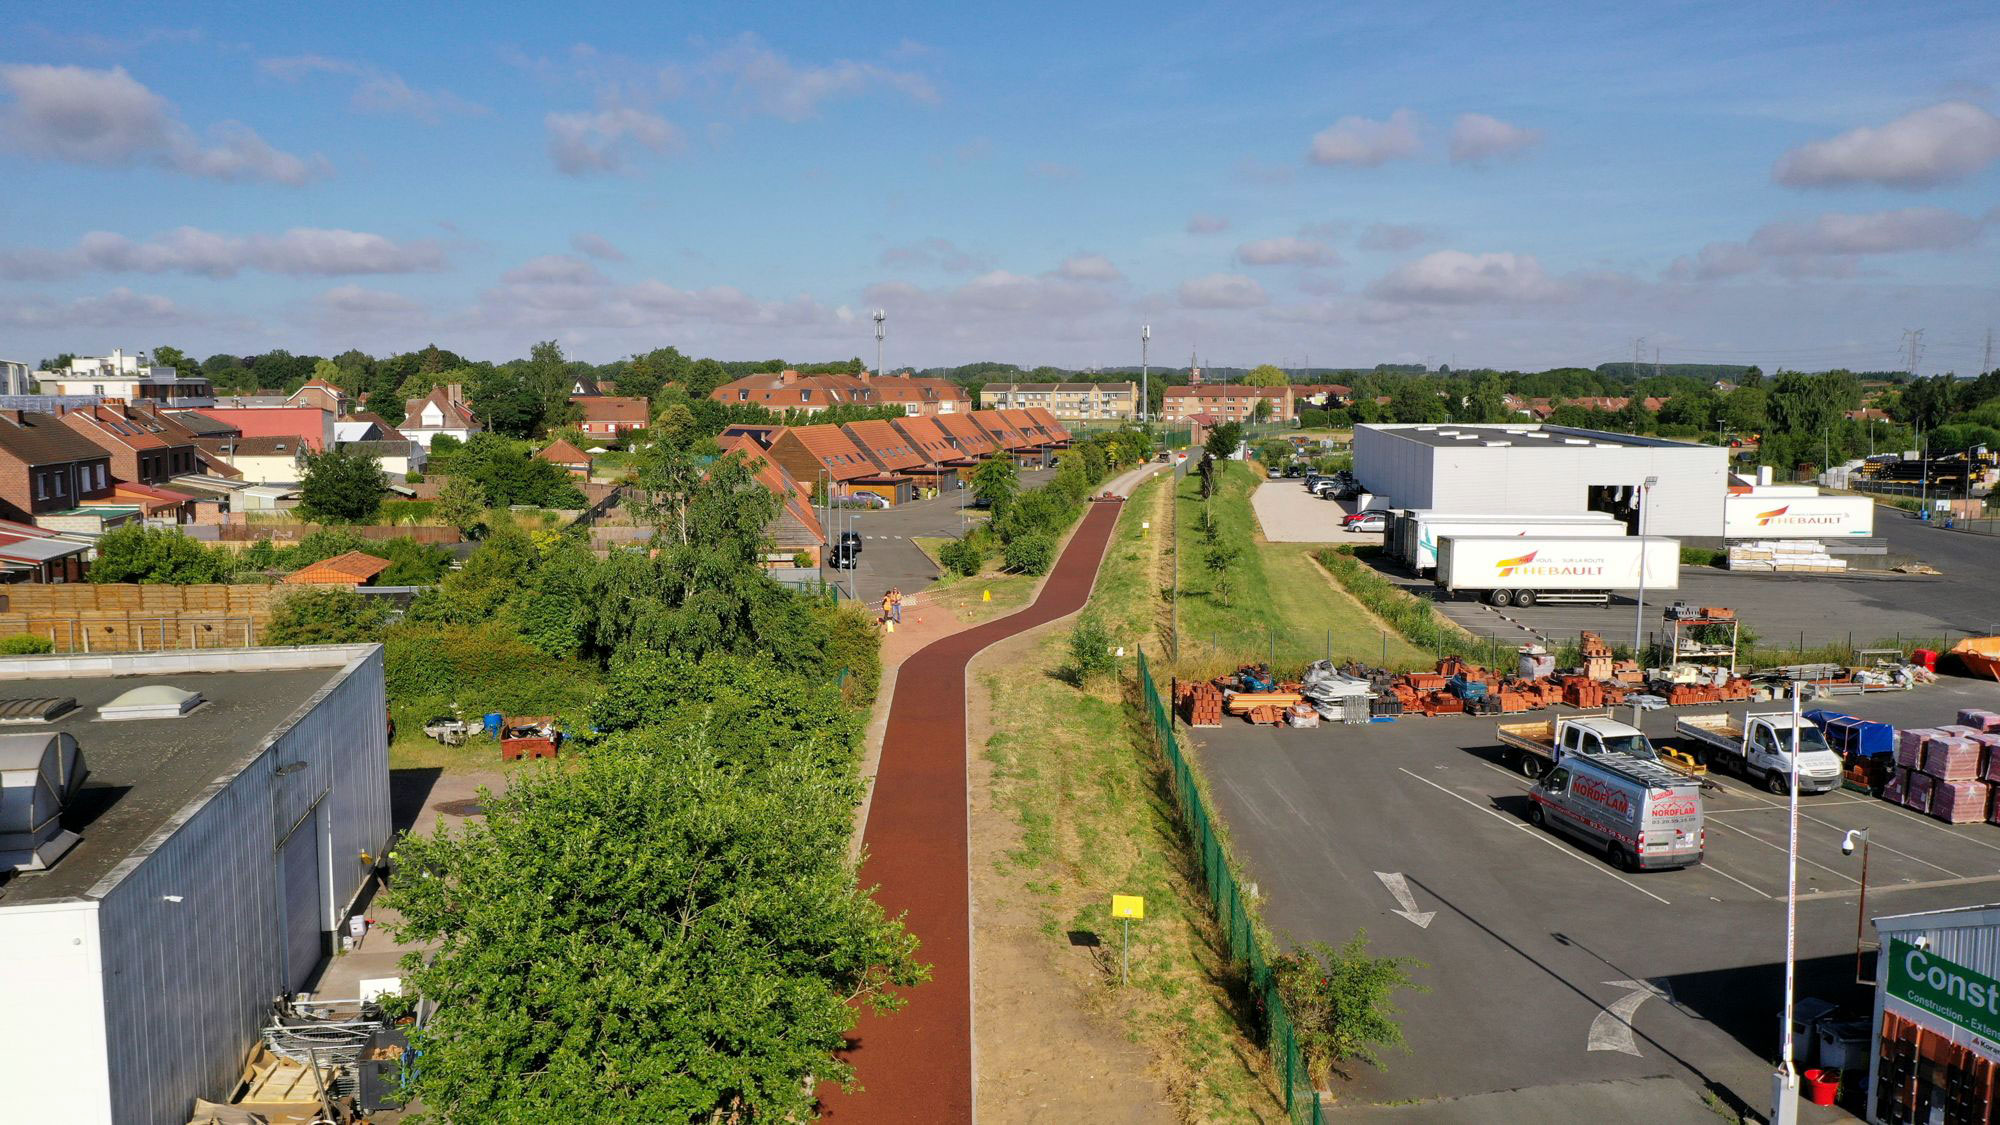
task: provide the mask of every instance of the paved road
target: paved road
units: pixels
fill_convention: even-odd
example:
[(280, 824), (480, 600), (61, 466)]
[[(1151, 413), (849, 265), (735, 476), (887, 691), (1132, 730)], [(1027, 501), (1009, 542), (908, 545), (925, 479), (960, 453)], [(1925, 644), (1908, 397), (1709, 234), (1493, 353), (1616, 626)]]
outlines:
[[(1504, 765), (1493, 735), (1496, 719), (1440, 718), (1297, 731), (1231, 724), (1195, 732), (1217, 803), (1280, 940), (1342, 942), (1365, 926), (1374, 952), (1418, 958), (1429, 993), (1401, 998), (1412, 1055), (1389, 1055), (1386, 1070), (1363, 1070), (1350, 1094), (1363, 1102), (1455, 1096), (1514, 1088), (1674, 1074), (1696, 1089), (1711, 1085), (1762, 1114), (1781, 994), (1786, 819), (1783, 804), (1734, 778), (1722, 777), (1709, 801), (1708, 861), (1685, 871), (1628, 876), (1573, 843), (1524, 822), (1526, 781)], [(2000, 899), (2000, 826), (1950, 826), (1859, 794), (1838, 792), (1804, 799), (1801, 828), (1800, 993), (1865, 1006), (1865, 993), (1853, 985), (1859, 859), (1841, 856), (1839, 838), (1847, 828), (1870, 827), (1873, 841), (1867, 904), (1874, 915), (1950, 907)], [(1963, 706), (2000, 707), (2000, 684), (1954, 679), (1923, 690), (1832, 701), (1842, 709), (1903, 724), (1948, 721)], [(1435, 913), (1425, 929), (1404, 918), (1378, 873), (1402, 874), (1420, 912)], [(1672, 714), (1656, 711), (1645, 722), (1655, 735), (1671, 730)]]
[(932, 966), (930, 981), (905, 993), (906, 1007), (885, 1017), (862, 1010), (847, 1053), (866, 1091), (848, 1096), (831, 1087), (821, 1090), (822, 1117), (839, 1121), (951, 1123), (973, 1120), (969, 867), (966, 760), (965, 667), (974, 656), (996, 642), (1075, 612), (1086, 603), (1122, 504), (1093, 501), (1035, 601), (1023, 610), (933, 642), (906, 660), (897, 677), (864, 832), (867, 859), (860, 879), (877, 885), (876, 898), (890, 916), (901, 915), (922, 944), (917, 956)]
[[(863, 603), (876, 603), (891, 586), (912, 594), (932, 584), (939, 572), (911, 539), (918, 537), (958, 537), (968, 525), (969, 490), (945, 493), (933, 500), (915, 502), (888, 509), (847, 509), (836, 512), (828, 529), (831, 536), (844, 527), (863, 535), (863, 550), (860, 565), (851, 575), (844, 571), (825, 570), (826, 579), (852, 588)], [(1022, 488), (1036, 487), (1053, 477), (1053, 468), (1022, 473)]]

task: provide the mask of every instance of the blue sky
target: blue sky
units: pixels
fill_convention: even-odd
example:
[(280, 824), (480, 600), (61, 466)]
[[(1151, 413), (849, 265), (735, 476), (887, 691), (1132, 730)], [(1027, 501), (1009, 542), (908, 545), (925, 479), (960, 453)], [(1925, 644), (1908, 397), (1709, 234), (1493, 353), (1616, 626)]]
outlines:
[(1626, 359), (1643, 335), (1646, 359), (1898, 367), (1903, 329), (1925, 328), (1924, 370), (1974, 371), (2000, 311), (2000, 122), (1990, 63), (2000, 56), (2000, 13), (1990, 4), (1373, 5), (908, 7), (577, 5), (364, 11), (247, 4), (9, 6), (0, 15), (0, 357), (174, 345), (193, 352), (401, 350), (433, 341), (477, 357), (503, 359), (546, 337), (595, 362), (666, 343), (728, 358), (874, 356), (870, 309), (889, 312), (889, 363), (1135, 363), (1139, 324), (1151, 323), (1156, 361), (1344, 365), (1418, 361), (1529, 367)]

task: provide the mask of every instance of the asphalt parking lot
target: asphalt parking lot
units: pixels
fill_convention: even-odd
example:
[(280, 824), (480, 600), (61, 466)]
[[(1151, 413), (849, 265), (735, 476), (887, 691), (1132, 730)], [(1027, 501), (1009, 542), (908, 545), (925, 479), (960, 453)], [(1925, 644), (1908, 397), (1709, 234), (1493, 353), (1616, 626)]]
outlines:
[(1382, 533), (1347, 532), (1341, 528), (1341, 519), (1353, 511), (1353, 503), (1322, 499), (1306, 491), (1300, 479), (1279, 479), (1264, 482), (1252, 493), (1252, 505), (1264, 537), (1269, 542), (1351, 544), (1381, 544)]
[[(1658, 606), (1677, 601), (1734, 608), (1765, 645), (1852, 643), (1863, 646), (1904, 637), (2000, 633), (2000, 538), (1930, 527), (1893, 509), (1878, 508), (1877, 533), (1888, 541), (1890, 556), (1922, 559), (1943, 573), (1937, 576), (1761, 574), (1683, 567), (1676, 591), (1648, 591), (1645, 628), (1650, 632), (1661, 628)], [(1453, 596), (1383, 560), (1381, 573), (1418, 595), (1433, 599), (1441, 613), (1478, 635), (1522, 642), (1536, 636), (1563, 642), (1585, 629), (1600, 632), (1612, 643), (1630, 643), (1637, 609), (1631, 596), (1615, 596), (1609, 606), (1538, 605), (1497, 610), (1467, 595)]]
[[(1430, 992), (1401, 998), (1411, 1054), (1390, 1054), (1385, 1070), (1361, 1070), (1346, 1099), (1385, 1102), (1668, 1074), (1762, 1114), (1776, 1051), (1782, 989), (1787, 823), (1785, 804), (1734, 777), (1718, 776), (1708, 798), (1706, 862), (1680, 871), (1628, 875), (1575, 843), (1525, 822), (1527, 781), (1505, 765), (1494, 732), (1499, 719), (1455, 716), (1303, 730), (1228, 725), (1191, 732), (1219, 812), (1280, 940), (1342, 942), (1365, 927), (1374, 953), (1414, 957), (1428, 966), (1415, 974)], [(1848, 828), (1870, 828), (1868, 911), (1881, 915), (2000, 901), (2000, 826), (1951, 825), (1845, 790), (1801, 799), (1799, 882), (1799, 996), (1823, 996), (1866, 1014), (1866, 993), (1853, 984), (1860, 857), (1843, 857), (1838, 844)], [(1904, 726), (1951, 721), (1962, 706), (2000, 707), (2000, 684), (1955, 678), (1916, 691), (1831, 699), (1825, 705)], [(1649, 734), (1668, 743), (1676, 711), (1659, 711), (1643, 720)], [(1390, 885), (1398, 875), (1414, 900), (1407, 918)], [(1808, 1109), (1807, 1121), (1844, 1116)], [(1681, 715), (1725, 708), (1678, 708)]]
[[(912, 594), (930, 585), (938, 576), (938, 570), (911, 540), (918, 537), (958, 537), (974, 519), (984, 519), (965, 507), (971, 500), (970, 490), (956, 490), (930, 500), (917, 501), (886, 509), (853, 508), (840, 510), (828, 528), (830, 535), (842, 528), (850, 528), (863, 536), (863, 549), (859, 565), (854, 572), (825, 570), (826, 579), (847, 588), (851, 583), (861, 603), (877, 602), (892, 586)], [(1021, 473), (1021, 488), (1034, 488), (1054, 477), (1053, 468)]]

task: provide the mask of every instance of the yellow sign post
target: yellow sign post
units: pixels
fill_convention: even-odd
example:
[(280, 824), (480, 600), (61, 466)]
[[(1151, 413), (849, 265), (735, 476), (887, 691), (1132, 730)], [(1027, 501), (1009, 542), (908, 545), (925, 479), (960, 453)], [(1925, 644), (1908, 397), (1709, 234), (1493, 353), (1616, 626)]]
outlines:
[(1123, 924), (1123, 946), (1121, 962), (1121, 986), (1129, 982), (1129, 949), (1130, 925), (1133, 920), (1143, 920), (1145, 912), (1145, 905), (1143, 896), (1114, 895), (1112, 899), (1111, 912), (1113, 917), (1120, 919)]

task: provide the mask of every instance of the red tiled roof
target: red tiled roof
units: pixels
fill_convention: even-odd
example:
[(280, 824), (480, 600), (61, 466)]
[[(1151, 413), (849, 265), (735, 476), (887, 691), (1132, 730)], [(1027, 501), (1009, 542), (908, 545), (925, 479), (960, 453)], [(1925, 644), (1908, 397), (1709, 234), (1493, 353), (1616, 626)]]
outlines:
[(769, 458), (755, 440), (747, 436), (737, 435), (721, 439), (718, 443), (725, 455), (733, 453), (742, 457), (761, 484), (779, 498), (785, 513), (798, 523), (815, 542), (825, 544), (825, 532), (810, 501), (810, 492), (781, 467)]
[(309, 565), (285, 577), (283, 584), (345, 584), (358, 585), (367, 583), (392, 565), (390, 561), (358, 551), (350, 551)]
[(584, 420), (594, 422), (636, 423), (643, 426), (649, 419), (649, 401), (644, 398), (596, 395), (572, 395), (570, 401), (581, 406)]
[(894, 420), (890, 423), (909, 440), (910, 444), (931, 464), (940, 464), (964, 461), (970, 459), (953, 445), (949, 433), (935, 416), (912, 416)]
[(879, 470), (871, 459), (838, 425), (811, 425), (788, 428), (773, 443), (789, 438), (801, 444), (811, 456), (828, 469), (835, 481), (845, 481), (876, 474)]
[(993, 437), (967, 414), (952, 413), (936, 415), (933, 420), (951, 437), (964, 454), (970, 457), (979, 457), (995, 452), (999, 447)]
[(1040, 425), (1045, 434), (1053, 440), (1060, 442), (1069, 440), (1071, 436), (1064, 426), (1044, 407), (1029, 407), (1025, 412)]
[(1030, 448), (1033, 443), (1007, 423), (999, 411), (973, 411), (967, 416), (988, 433), (999, 447), (1010, 452)]
[(850, 423), (841, 428), (886, 472), (895, 472), (925, 464), (925, 459), (894, 426), (884, 420), (869, 420)]
[(996, 412), (1012, 428), (1032, 443), (1039, 445), (1048, 443), (1054, 440), (1043, 428), (1037, 419), (1027, 409), (1004, 409)]
[(558, 439), (535, 454), (537, 458), (561, 465), (589, 464), (591, 460), (590, 456), (565, 439)]

